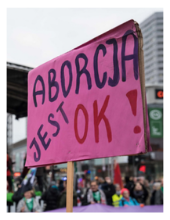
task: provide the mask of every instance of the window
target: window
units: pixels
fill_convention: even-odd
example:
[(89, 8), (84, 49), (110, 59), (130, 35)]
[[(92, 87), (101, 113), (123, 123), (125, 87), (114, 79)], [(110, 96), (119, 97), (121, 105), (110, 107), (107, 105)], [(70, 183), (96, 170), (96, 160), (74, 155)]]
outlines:
[(163, 32), (163, 27), (161, 28), (162, 27), (158, 27), (157, 31), (159, 31)]
[(150, 58), (146, 60), (143, 61), (146, 63), (146, 64), (152, 61), (153, 59), (153, 57)]
[(151, 47), (153, 46), (148, 46), (150, 47), (146, 47), (144, 50), (146, 51), (153, 48)]
[(152, 64), (147, 65), (146, 63), (145, 69), (149, 69), (149, 68), (153, 67), (153, 64)]
[(154, 76), (150, 77), (149, 81), (153, 81), (154, 80)]
[(149, 70), (151, 71), (146, 71), (146, 74), (150, 74), (154, 72), (153, 70)]
[(144, 30), (146, 28), (148, 28), (148, 26), (150, 26), (152, 21), (150, 22), (149, 22), (144, 26)]
[(163, 22), (157, 22), (157, 25), (162, 25), (163, 27)]
[(146, 52), (144, 50), (144, 56), (150, 56), (153, 52), (154, 51)]

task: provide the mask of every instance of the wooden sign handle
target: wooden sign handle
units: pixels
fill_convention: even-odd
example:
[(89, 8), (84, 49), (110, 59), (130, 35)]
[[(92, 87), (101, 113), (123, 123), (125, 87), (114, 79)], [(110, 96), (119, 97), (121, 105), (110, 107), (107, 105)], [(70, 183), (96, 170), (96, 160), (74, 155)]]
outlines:
[(66, 212), (73, 212), (73, 187), (74, 171), (74, 162), (70, 161), (72, 162), (67, 162), (67, 184), (66, 199)]
[(141, 30), (138, 23), (135, 20), (134, 22), (136, 29), (136, 30), (138, 37), (138, 52), (139, 68), (139, 73), (141, 85), (142, 101), (143, 107), (144, 123), (144, 132), (145, 144), (145, 148), (146, 154), (148, 150), (147, 135), (147, 129), (146, 112), (146, 105), (145, 94), (146, 96), (145, 87), (145, 79), (144, 64), (144, 60), (143, 43), (143, 38)]

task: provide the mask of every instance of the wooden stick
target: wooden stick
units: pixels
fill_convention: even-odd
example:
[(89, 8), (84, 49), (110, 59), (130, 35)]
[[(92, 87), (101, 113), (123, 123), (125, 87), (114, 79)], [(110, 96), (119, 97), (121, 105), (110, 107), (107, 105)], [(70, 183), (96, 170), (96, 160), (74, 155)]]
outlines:
[(147, 135), (147, 130), (146, 113), (146, 106), (145, 93), (146, 95), (145, 88), (145, 78), (144, 65), (144, 61), (143, 44), (143, 38), (141, 30), (138, 23), (135, 21), (134, 23), (135, 25), (138, 37), (138, 52), (139, 68), (139, 73), (141, 85), (142, 98), (143, 106), (144, 125), (144, 132), (145, 144), (145, 148), (146, 154), (148, 150)]
[(70, 161), (72, 162), (67, 162), (67, 184), (66, 199), (66, 212), (73, 212), (73, 181), (74, 177), (73, 179), (74, 173), (74, 162)]

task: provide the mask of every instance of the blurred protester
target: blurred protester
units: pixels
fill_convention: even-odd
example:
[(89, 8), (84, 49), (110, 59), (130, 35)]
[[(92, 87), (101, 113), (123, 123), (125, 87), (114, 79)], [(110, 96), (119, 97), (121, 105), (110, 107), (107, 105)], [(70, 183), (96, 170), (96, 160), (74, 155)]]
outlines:
[(121, 191), (121, 195), (124, 196), (120, 199), (119, 204), (119, 206), (138, 206), (139, 204), (136, 200), (136, 199), (129, 196), (130, 194), (129, 195), (129, 190), (125, 188), (124, 187)]
[(83, 188), (79, 188), (76, 190), (77, 198), (77, 206), (81, 206), (81, 203), (84, 197), (83, 194)]
[(144, 181), (144, 185), (146, 189), (148, 192), (148, 196), (145, 203), (146, 205), (150, 205), (151, 193), (151, 188), (149, 184), (149, 181), (147, 179)]
[(136, 199), (138, 203), (143, 204), (145, 204), (146, 200), (148, 196), (148, 192), (144, 186), (145, 185), (140, 184), (142, 183), (137, 182), (132, 188), (130, 193), (131, 197), (135, 198)]
[(39, 189), (42, 193), (45, 185), (44, 183), (46, 178), (46, 171), (45, 167), (38, 167), (36, 173), (37, 182), (39, 187)]
[(112, 197), (115, 193), (116, 192), (115, 187), (111, 182), (111, 178), (109, 177), (105, 177), (105, 181), (102, 185), (101, 188), (105, 194), (107, 203), (107, 205), (111, 205), (112, 207)]
[(135, 185), (138, 179), (137, 178), (137, 177), (133, 177), (133, 181)]
[(138, 178), (138, 182), (142, 184), (143, 186), (145, 182), (145, 177), (141, 176)]
[(153, 189), (153, 185), (154, 181), (152, 178), (149, 182), (149, 187), (152, 194)]
[(153, 191), (151, 197), (150, 204), (153, 205), (158, 205), (163, 204), (163, 194), (160, 188), (161, 188), (161, 183), (157, 182), (153, 184)]
[(117, 162), (115, 158), (113, 163), (114, 173), (114, 180), (113, 184), (119, 184), (121, 189), (123, 188), (123, 184), (121, 176), (120, 168), (118, 163)]
[(97, 183), (98, 186), (99, 183), (98, 179), (101, 177), (95, 176), (94, 179)]
[[(66, 179), (63, 183), (64, 190), (61, 192), (59, 203), (59, 208), (67, 207), (66, 206), (66, 195), (67, 185), (67, 181)], [(77, 195), (75, 191), (73, 189), (73, 206), (77, 206)]]
[(10, 212), (11, 210), (11, 206), (13, 206), (13, 199), (12, 201), (13, 192), (9, 191), (9, 184), (7, 180), (7, 212)]
[(11, 156), (10, 158), (9, 154), (7, 154), (7, 174), (8, 188), (8, 192), (13, 192), (13, 176), (12, 163)]
[(98, 188), (101, 189), (103, 184), (105, 183), (105, 181), (102, 177), (98, 177), (97, 184), (98, 182)]
[(38, 202), (35, 197), (33, 189), (30, 185), (29, 187), (27, 187), (24, 191), (24, 196), (19, 202), (17, 206), (17, 212), (40, 212), (42, 211), (40, 206)]
[(90, 204), (91, 203), (87, 201), (87, 198), (88, 192), (90, 189), (90, 180), (86, 180), (85, 187), (85, 191), (82, 196), (81, 203), (82, 207), (83, 206)]
[(58, 185), (58, 189), (60, 193), (64, 190), (63, 181), (64, 183), (64, 181), (60, 179)]
[(90, 187), (90, 181), (86, 176), (85, 181), (84, 188), (82, 188), (82, 192), (83, 198), (87, 192), (87, 191)]
[(23, 169), (21, 175), (22, 178), (24, 179), (30, 169), (29, 168), (25, 166), (26, 160), (26, 155), (25, 155), (23, 163)]
[(23, 198), (24, 194), (23, 196), (22, 183), (22, 177), (20, 177), (16, 179), (16, 183), (17, 189), (14, 193), (12, 199), (15, 203), (16, 205), (16, 210), (17, 212), (17, 208), (18, 202)]
[(86, 179), (85, 175), (80, 175), (82, 176), (76, 175), (76, 181), (77, 185), (76, 183), (75, 187), (77, 195), (77, 206), (81, 206), (83, 201), (84, 201), (84, 196), (86, 192)]
[(85, 187), (85, 183), (86, 179), (85, 181), (85, 175), (81, 175), (83, 176), (79, 178), (79, 176), (77, 176), (78, 178), (77, 177), (78, 181), (78, 187), (76, 188), (83, 189)]
[(83, 198), (83, 196), (85, 192), (85, 178), (84, 176), (82, 177), (78, 175), (76, 175), (76, 179), (75, 188), (77, 196), (77, 206), (81, 206), (81, 202)]
[(59, 198), (60, 198), (59, 194), (58, 187), (57, 187), (55, 182), (51, 182), (51, 184), (47, 190), (42, 194), (41, 199), (42, 200), (45, 202), (46, 206), (44, 211), (53, 210), (59, 208)]
[(133, 177), (130, 177), (130, 179), (127, 175), (125, 178), (125, 183), (124, 188), (127, 188), (130, 192), (131, 190), (134, 185)]
[(40, 190), (37, 182), (37, 178), (35, 177), (34, 179), (34, 183), (33, 183), (35, 191), (39, 191)]
[(100, 189), (98, 189), (98, 186), (96, 181), (94, 179), (91, 183), (91, 187), (88, 191), (87, 198), (87, 202), (93, 204), (97, 203), (106, 204), (106, 198), (104, 192)]
[(120, 187), (120, 185), (118, 184), (115, 185), (116, 189), (116, 193), (112, 196), (112, 205), (115, 207), (119, 207), (119, 202), (122, 197)]

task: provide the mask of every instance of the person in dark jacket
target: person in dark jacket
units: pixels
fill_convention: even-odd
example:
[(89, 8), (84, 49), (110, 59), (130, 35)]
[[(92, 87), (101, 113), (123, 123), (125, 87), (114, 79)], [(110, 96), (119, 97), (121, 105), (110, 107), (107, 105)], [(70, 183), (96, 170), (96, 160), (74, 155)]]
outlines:
[(130, 192), (131, 190), (134, 186), (135, 185), (132, 177), (129, 178), (127, 175), (125, 178), (125, 183), (124, 188), (127, 188)]
[(44, 211), (53, 210), (59, 208), (59, 197), (60, 199), (58, 188), (55, 183), (56, 182), (52, 182), (48, 189), (42, 194), (41, 199), (42, 200), (45, 202), (46, 206)]
[(87, 201), (87, 198), (88, 192), (90, 189), (90, 180), (87, 180), (85, 184), (85, 188), (84, 192), (83, 197), (81, 200), (81, 205), (83, 206), (88, 205), (91, 203)]
[(148, 196), (146, 201), (146, 205), (150, 205), (151, 193), (151, 188), (149, 184), (149, 181), (147, 179), (144, 181), (144, 185), (146, 189), (148, 192)]
[(136, 199), (139, 204), (146, 204), (146, 201), (148, 196), (148, 192), (144, 186), (145, 185), (140, 184), (142, 183), (137, 182), (132, 188), (131, 191), (130, 196), (131, 194), (131, 197)]
[[(64, 189), (61, 193), (60, 197), (59, 206), (61, 208), (66, 207), (66, 193), (67, 185), (67, 181), (64, 181), (63, 183)], [(73, 189), (73, 206), (77, 206), (77, 195), (75, 191)]]
[(24, 197), (22, 186), (22, 179), (20, 176), (16, 181), (17, 190), (18, 191), (14, 192), (12, 199), (15, 203), (16, 205), (16, 209), (17, 211), (17, 206), (19, 201)]
[(38, 167), (36, 173), (37, 182), (39, 187), (39, 189), (42, 193), (44, 191), (44, 187), (46, 187), (45, 180), (46, 182), (46, 171), (45, 167)]
[(151, 196), (150, 203), (152, 205), (162, 205), (163, 203), (163, 194), (160, 188), (161, 186), (161, 184), (157, 182), (155, 183), (154, 183), (153, 187), (153, 191)]
[(101, 177), (98, 177), (97, 181), (98, 183), (98, 188), (101, 189), (102, 189), (102, 185), (107, 182)]
[(8, 189), (9, 192), (13, 192), (13, 174), (12, 165), (13, 163), (11, 157), (10, 158), (9, 154), (7, 154), (7, 175)]
[(26, 160), (26, 155), (25, 155), (23, 163), (23, 170), (21, 174), (21, 177), (24, 179), (30, 169), (29, 168), (25, 166)]
[(116, 191), (115, 187), (111, 182), (111, 181), (110, 177), (105, 177), (105, 181), (102, 185), (101, 188), (105, 194), (107, 203), (107, 205), (111, 205), (112, 207), (112, 197), (115, 193)]
[(63, 182), (65, 182), (63, 180), (59, 180), (59, 182), (58, 189), (60, 193), (64, 190)]

